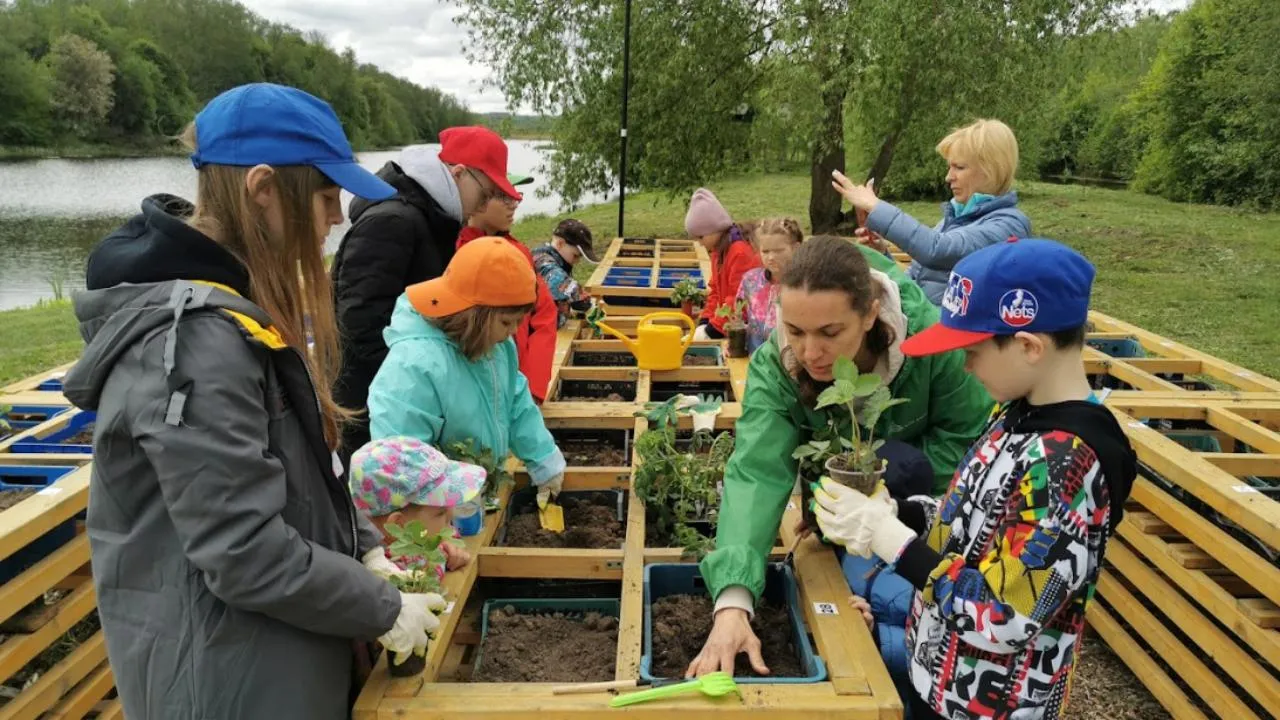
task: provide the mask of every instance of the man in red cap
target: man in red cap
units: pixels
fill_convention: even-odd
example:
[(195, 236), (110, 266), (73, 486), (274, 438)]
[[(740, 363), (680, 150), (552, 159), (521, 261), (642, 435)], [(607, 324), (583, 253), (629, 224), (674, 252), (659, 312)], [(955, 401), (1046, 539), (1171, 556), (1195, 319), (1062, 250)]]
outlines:
[[(347, 409), (365, 410), (369, 386), (388, 352), (383, 336), (396, 301), (408, 286), (441, 276), (454, 254), (456, 240), (467, 217), (484, 207), (491, 198), (503, 196), (521, 199), (512, 181), (527, 182), (507, 175), (508, 147), (498, 134), (482, 126), (452, 127), (439, 133), (440, 147), (422, 145), (408, 147), (375, 174), (398, 190), (394, 197), (375, 203), (356, 198), (348, 209), (352, 224), (334, 256), (331, 271), (339, 323), (343, 338), (343, 366), (334, 389), (335, 400)], [(359, 416), (345, 426), (340, 456), (345, 466), (352, 452), (370, 440), (366, 417)]]

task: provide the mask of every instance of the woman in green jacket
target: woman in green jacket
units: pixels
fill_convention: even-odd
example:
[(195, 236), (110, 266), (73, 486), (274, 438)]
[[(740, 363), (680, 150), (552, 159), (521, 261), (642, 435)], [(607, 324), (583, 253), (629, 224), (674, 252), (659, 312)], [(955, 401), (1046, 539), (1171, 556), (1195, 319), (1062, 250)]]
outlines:
[[(887, 410), (876, 425), (876, 437), (902, 441), (920, 450), (934, 469), (933, 494), (942, 493), (967, 449), (983, 430), (994, 403), (981, 385), (964, 371), (964, 353), (955, 352), (928, 358), (906, 358), (900, 350), (902, 340), (937, 322), (939, 311), (916, 285), (889, 258), (836, 237), (817, 237), (799, 246), (782, 278), (777, 330), (751, 358), (742, 412), (736, 426), (735, 450), (726, 467), (716, 547), (703, 561), (700, 569), (715, 603), (715, 623), (702, 651), (689, 667), (690, 676), (722, 669), (732, 672), (735, 655), (746, 651), (756, 672), (767, 673), (749, 620), (763, 590), (766, 562), (798, 473), (793, 451), (827, 423), (827, 412), (813, 410), (817, 394), (832, 381), (832, 368), (837, 357), (851, 357), (861, 373), (874, 372), (885, 380), (894, 396), (908, 401)], [(837, 414), (844, 435), (850, 431), (848, 414)]]

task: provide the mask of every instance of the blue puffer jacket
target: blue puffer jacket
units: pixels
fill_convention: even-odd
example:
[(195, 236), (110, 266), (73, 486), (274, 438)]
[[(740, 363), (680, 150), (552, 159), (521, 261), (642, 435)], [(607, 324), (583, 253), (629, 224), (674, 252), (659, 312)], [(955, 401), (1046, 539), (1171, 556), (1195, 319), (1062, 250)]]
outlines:
[(1030, 220), (1017, 207), (1017, 192), (1010, 192), (978, 205), (964, 216), (957, 217), (951, 202), (943, 203), (943, 218), (937, 226), (930, 228), (888, 202), (880, 201), (868, 216), (866, 226), (899, 247), (914, 259), (907, 274), (921, 286), (932, 303), (939, 306), (953, 266), (962, 258), (984, 247), (1006, 240), (1010, 237), (1029, 237), (1031, 232)]
[(852, 593), (868, 600), (875, 620), (874, 635), (882, 658), (901, 696), (905, 699), (911, 690), (909, 678), (909, 656), (905, 626), (910, 613), (914, 592), (912, 585), (877, 558), (867, 559), (851, 553), (844, 553), (842, 568)]

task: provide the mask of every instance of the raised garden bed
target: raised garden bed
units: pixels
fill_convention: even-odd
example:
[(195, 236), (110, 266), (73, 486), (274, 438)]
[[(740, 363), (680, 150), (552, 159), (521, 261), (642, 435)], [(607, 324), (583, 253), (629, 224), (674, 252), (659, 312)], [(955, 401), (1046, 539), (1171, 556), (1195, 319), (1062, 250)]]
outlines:
[(593, 380), (560, 378), (555, 395), (552, 399), (561, 402), (635, 402), (638, 383), (634, 380)]
[(65, 427), (40, 437), (30, 437), (14, 443), (8, 451), (14, 453), (66, 453), (93, 454), (93, 435), (96, 412), (82, 412), (69, 419)]
[(491, 599), (484, 603), (480, 647), (476, 653), (472, 682), (545, 682), (568, 683), (609, 681), (615, 676), (618, 629), (619, 601), (596, 599)]
[[(0, 466), (0, 513), (53, 485), (57, 480), (74, 471), (75, 467), (57, 466)], [(0, 562), (0, 585), (6, 583), (60, 548), (75, 537), (75, 518), (68, 518), (29, 543)]]
[(627, 502), (624, 494), (619, 491), (568, 491), (560, 494), (559, 502), (563, 509), (565, 530), (562, 534), (542, 529), (537, 512), (535, 488), (528, 488), (512, 496), (497, 544), (506, 547), (530, 547), (596, 549), (620, 549), (625, 543)]
[(630, 431), (622, 429), (565, 429), (557, 428), (550, 431), (570, 467), (626, 467), (630, 465)]
[[(635, 355), (628, 351), (588, 350), (574, 349), (567, 366), (575, 367), (635, 367), (637, 363)], [(691, 346), (685, 353), (682, 362), (685, 367), (722, 366), (720, 348), (716, 346)]]
[(653, 236), (638, 236), (634, 237), (623, 237), (623, 243), (629, 245), (642, 245), (653, 246), (657, 239)]
[(637, 248), (639, 249), (624, 249), (619, 249), (618, 257), (623, 258), (631, 257), (632, 258), (654, 258), (654, 251), (651, 249)]
[[(655, 564), (646, 566), (644, 580), (644, 635), (639, 677), (649, 680), (681, 676), (700, 651), (711, 629), (714, 605), (696, 566), (685, 564)], [(772, 673), (767, 676), (755, 675), (743, 653), (736, 658), (734, 678), (737, 683), (816, 683), (826, 679), (825, 663), (814, 653), (801, 617), (795, 579), (789, 568), (779, 562), (767, 566), (765, 590), (750, 625), (761, 641), (763, 658)]]
[(620, 294), (602, 293), (601, 298), (607, 305), (614, 306), (662, 309), (679, 309), (672, 303), (668, 297), (648, 297)]
[(69, 412), (70, 408), (64, 406), (44, 405), (14, 405), (0, 415), (0, 419), (11, 428), (7, 432), (0, 425), (0, 439), (26, 431), (64, 412)]
[(664, 402), (676, 395), (694, 395), (720, 399), (724, 402), (729, 402), (733, 399), (730, 381), (656, 381), (651, 382), (650, 400), (654, 402)]

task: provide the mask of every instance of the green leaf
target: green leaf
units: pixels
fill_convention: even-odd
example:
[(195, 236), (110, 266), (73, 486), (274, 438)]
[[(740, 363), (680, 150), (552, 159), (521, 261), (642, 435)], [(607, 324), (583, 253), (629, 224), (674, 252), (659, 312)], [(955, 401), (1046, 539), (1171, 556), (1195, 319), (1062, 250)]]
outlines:
[(870, 373), (857, 378), (855, 387), (852, 394), (858, 397), (866, 397), (877, 391), (877, 389), (883, 387), (880, 377), (874, 373)]
[(857, 368), (853, 361), (847, 357), (841, 356), (836, 359), (833, 368), (833, 376), (837, 381), (843, 380), (849, 383), (855, 383), (859, 376)]

